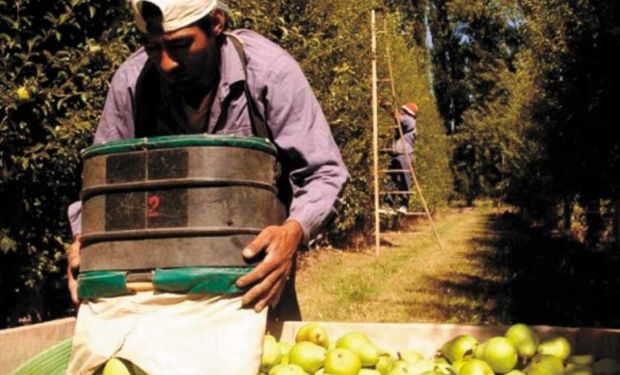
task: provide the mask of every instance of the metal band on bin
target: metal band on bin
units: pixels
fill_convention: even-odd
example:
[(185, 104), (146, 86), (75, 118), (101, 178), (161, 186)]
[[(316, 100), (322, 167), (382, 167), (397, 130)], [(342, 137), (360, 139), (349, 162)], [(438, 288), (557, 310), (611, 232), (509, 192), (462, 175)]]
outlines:
[[(189, 136), (172, 136), (127, 140), (93, 146), (82, 153), (85, 159), (84, 186), (82, 193), (84, 211), (82, 240), (83, 250), (82, 272), (105, 270), (129, 271), (150, 268), (217, 266), (224, 267), (246, 267), (250, 264), (240, 255), (240, 249), (267, 225), (278, 224), (285, 219), (286, 209), (276, 197), (275, 179), (278, 173), (275, 160), (276, 148), (268, 140), (255, 137), (193, 135)], [(197, 209), (194, 202), (197, 198), (211, 215), (200, 212), (195, 217), (190, 215), (186, 220), (201, 220), (209, 222), (180, 223), (170, 226), (163, 224), (150, 226), (140, 222), (146, 212), (138, 212), (138, 225), (134, 228), (113, 227), (106, 227), (108, 218), (91, 218), (95, 209), (107, 217), (110, 199), (121, 196), (114, 208), (128, 203), (122, 196), (131, 196), (140, 211), (152, 192), (164, 194), (169, 192), (183, 196), (183, 209), (190, 211)], [(173, 152), (178, 149), (187, 150), (185, 163), (195, 163), (193, 170), (187, 165), (182, 178), (149, 179), (149, 157), (154, 153)], [(109, 171), (108, 159), (118, 156), (135, 155), (140, 162), (132, 166), (141, 174), (134, 181), (115, 180), (110, 182), (105, 171)], [(245, 169), (226, 165), (208, 168), (219, 153), (233, 157), (241, 156), (248, 160)], [(183, 245), (188, 250), (180, 253), (171, 250)], [(218, 215), (223, 216), (220, 223), (213, 221)], [(227, 178), (216, 178), (222, 173)], [(242, 178), (245, 174), (251, 178)]]

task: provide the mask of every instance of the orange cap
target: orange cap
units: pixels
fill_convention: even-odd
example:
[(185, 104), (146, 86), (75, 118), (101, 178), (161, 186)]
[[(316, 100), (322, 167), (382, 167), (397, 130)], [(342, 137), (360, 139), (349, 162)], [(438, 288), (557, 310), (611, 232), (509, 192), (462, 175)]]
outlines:
[(418, 105), (412, 102), (408, 102), (401, 107), (404, 111), (413, 116), (417, 116), (416, 115), (418, 111)]

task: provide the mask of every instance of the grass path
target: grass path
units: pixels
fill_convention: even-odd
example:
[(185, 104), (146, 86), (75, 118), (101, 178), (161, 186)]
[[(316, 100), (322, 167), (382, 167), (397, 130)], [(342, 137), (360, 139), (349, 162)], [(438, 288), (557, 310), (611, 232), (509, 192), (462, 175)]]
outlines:
[[(398, 234), (390, 233), (385, 237), (395, 246), (383, 247), (381, 256), (376, 257), (370, 251), (359, 253), (332, 251), (320, 251), (303, 258), (298, 277), (298, 291), (304, 319), (319, 320), (396, 322), (425, 321), (459, 322), (466, 318), (484, 321), (488, 318), (483, 311), (475, 312), (479, 301), (471, 301), (454, 293), (451, 286), (472, 278), (485, 277), (491, 280), (501, 277), (490, 272), (482, 272), (485, 266), (468, 255), (477, 250), (471, 240), (478, 237), (492, 235), (487, 227), (489, 210), (473, 209), (457, 212), (451, 212), (440, 219), (437, 226), (445, 246), (445, 251), (441, 251), (434, 241), (429, 226), (421, 223), (416, 226), (417, 230)], [(483, 310), (496, 304), (495, 300), (483, 301)]]
[(297, 279), (297, 288), (304, 320), (388, 322), (442, 322), (480, 324), (504, 324), (517, 321), (539, 324), (575, 326), (620, 326), (620, 308), (610, 308), (608, 301), (620, 298), (617, 270), (620, 263), (619, 254), (587, 250), (580, 245), (565, 239), (552, 238), (529, 227), (515, 215), (508, 213), (499, 214), (489, 207), (453, 210), (437, 219), (437, 228), (446, 248), (442, 252), (434, 241), (430, 227), (422, 220), (400, 235), (390, 234), (386, 237), (394, 246), (384, 246), (380, 255), (376, 257), (370, 248), (363, 252), (346, 252), (331, 250), (310, 251), (301, 258)]

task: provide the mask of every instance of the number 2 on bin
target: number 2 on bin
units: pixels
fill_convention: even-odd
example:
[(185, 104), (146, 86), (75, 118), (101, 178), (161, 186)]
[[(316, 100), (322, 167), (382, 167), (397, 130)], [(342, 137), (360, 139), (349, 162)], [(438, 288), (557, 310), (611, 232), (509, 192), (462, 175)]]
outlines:
[(158, 210), (160, 206), (161, 200), (159, 195), (149, 195), (148, 198), (148, 217), (150, 218), (154, 218), (159, 216), (159, 212)]

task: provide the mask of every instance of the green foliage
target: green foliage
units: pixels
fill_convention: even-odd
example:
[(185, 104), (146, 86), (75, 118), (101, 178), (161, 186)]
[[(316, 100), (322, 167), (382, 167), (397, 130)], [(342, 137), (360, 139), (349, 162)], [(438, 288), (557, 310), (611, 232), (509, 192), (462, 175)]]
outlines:
[[(562, 210), (566, 228), (570, 227), (571, 212), (575, 202), (587, 209), (584, 219), (588, 228), (587, 240), (594, 245), (601, 236), (605, 202), (618, 199), (620, 195), (618, 138), (613, 133), (616, 120), (614, 95), (619, 76), (616, 61), (612, 55), (620, 43), (617, 32), (620, 22), (617, 3), (596, 0), (576, 1), (520, 1), (516, 7), (513, 3), (489, 1), (464, 2), (459, 0), (445, 1), (437, 0), (434, 23), (441, 36), (435, 52), (438, 99), (442, 113), (448, 120), (452, 117), (459, 126), (454, 141), (453, 167), (456, 177), (456, 190), (471, 202), (476, 197), (489, 197), (515, 204), (547, 224), (555, 225)], [(448, 88), (450, 84), (459, 88), (458, 94)], [(460, 98), (467, 97), (465, 106)]]
[[(125, 1), (99, 3), (82, 0), (62, 0), (41, 6), (36, 0), (13, 2), (0, 0), (0, 65), (0, 177), (0, 196), (5, 214), (0, 219), (0, 325), (40, 320), (64, 314), (70, 309), (66, 290), (64, 251), (71, 241), (65, 208), (79, 196), (81, 168), (79, 150), (90, 144), (103, 105), (110, 78), (120, 63), (137, 47), (135, 31)], [(345, 0), (293, 1), (234, 0), (227, 3), (233, 11), (235, 27), (250, 28), (277, 42), (299, 61), (324, 110), (351, 175), (337, 214), (326, 232), (332, 240), (347, 241), (354, 235), (370, 233), (373, 212), (371, 154), (370, 9), (382, 4), (374, 0), (353, 3)], [(424, 193), (433, 210), (444, 205), (450, 192), (449, 147), (430, 87), (430, 69), (425, 48), (409, 36), (413, 26), (409, 20), (395, 16), (389, 21), (395, 29), (390, 44), (394, 58), (398, 95), (402, 101), (415, 100), (420, 107), (419, 136), (415, 158)], [(387, 4), (407, 14), (419, 14), (422, 8), (401, 4)]]
[(3, 211), (0, 220), (0, 325), (40, 320), (61, 313), (70, 305), (65, 290), (63, 253), (71, 238), (65, 212), (67, 205), (78, 197), (80, 169), (79, 150), (89, 144), (93, 128), (104, 102), (107, 84), (114, 70), (131, 50), (124, 40), (130, 29), (128, 18), (120, 7), (111, 7), (106, 3), (73, 0), (57, 1), (42, 6), (38, 0), (26, 1), (0, 1), (0, 182), (0, 195)]

